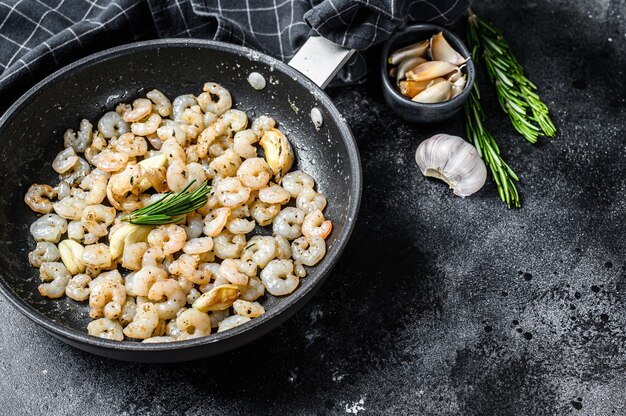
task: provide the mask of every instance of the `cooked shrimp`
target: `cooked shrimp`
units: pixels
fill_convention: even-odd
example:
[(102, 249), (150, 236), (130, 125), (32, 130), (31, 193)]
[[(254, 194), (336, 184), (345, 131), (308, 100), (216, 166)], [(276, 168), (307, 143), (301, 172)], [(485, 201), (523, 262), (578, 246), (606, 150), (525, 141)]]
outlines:
[(99, 120), (98, 125), (98, 129), (102, 134), (106, 138), (111, 138), (126, 133), (130, 131), (130, 127), (128, 123), (124, 121), (120, 115), (114, 111), (106, 112), (103, 117)]
[(292, 293), (297, 287), (300, 279), (294, 273), (294, 266), (292, 260), (281, 260), (275, 259), (270, 262), (261, 272), (260, 276), (263, 283), (267, 290), (274, 296), (282, 296)]
[(204, 219), (204, 226), (203, 230), (204, 234), (210, 237), (215, 237), (221, 233), (225, 226), (231, 213), (231, 209), (226, 207), (216, 209), (207, 214)]
[(193, 163), (186, 164), (179, 160), (177, 160), (170, 164), (167, 170), (167, 183), (170, 189), (175, 192), (179, 192), (192, 181), (196, 181), (189, 187), (189, 191), (192, 192), (201, 186), (206, 179), (206, 176), (203, 167), (198, 163)]
[(68, 182), (70, 184), (80, 184), (83, 178), (89, 174), (91, 170), (90, 166), (85, 160), (78, 156), (76, 163), (68, 170), (62, 174), (59, 175), (59, 180)]
[(121, 341), (124, 339), (123, 329), (119, 322), (110, 319), (104, 318), (100, 318), (89, 323), (87, 327), (88, 334), (94, 336), (101, 338), (112, 340)]
[(117, 172), (125, 168), (128, 163), (129, 159), (129, 155), (128, 154), (110, 149), (107, 148), (94, 157), (93, 162), (97, 168), (103, 171), (108, 172)]
[(313, 189), (314, 185), (314, 181), (312, 177), (304, 172), (297, 170), (286, 174), (283, 178), (282, 182), (282, 186), (290, 193), (293, 198), (297, 198), (301, 191), (305, 189)]
[(236, 234), (238, 235), (233, 234), (228, 231), (224, 231), (217, 236), (213, 238), (214, 245), (213, 250), (216, 256), (222, 259), (233, 258), (238, 258), (246, 245), (246, 239), (244, 235)]
[(253, 158), (257, 158), (257, 148), (253, 144), (259, 141), (259, 138), (252, 129), (246, 129), (238, 132), (234, 135), (234, 139), (233, 150), (241, 157), (246, 159)]
[(176, 319), (176, 325), (180, 331), (179, 339), (190, 339), (209, 335), (211, 331), (211, 322), (208, 314), (199, 311), (193, 308), (189, 308), (182, 312)]
[(200, 254), (208, 252), (213, 248), (213, 239), (210, 237), (202, 237), (198, 238), (194, 238), (186, 242), (182, 249), (184, 253), (192, 255), (196, 254)]
[[(204, 84), (203, 89), (204, 93), (200, 94), (198, 98), (198, 103), (204, 112), (209, 112), (217, 115), (221, 115), (232, 107), (232, 99), (228, 90), (220, 85), (219, 84), (210, 82)], [(212, 96), (217, 96), (217, 101), (214, 101)]]
[(56, 262), (60, 257), (60, 253), (56, 245), (50, 242), (42, 241), (37, 243), (36, 247), (33, 251), (28, 254), (29, 261), (32, 266), (38, 268), (45, 262)]
[(251, 238), (244, 250), (242, 256), (245, 259), (249, 258), (257, 264), (260, 268), (264, 268), (268, 263), (276, 257), (277, 251), (277, 244), (275, 239), (270, 236), (262, 236), (258, 235)]
[(250, 189), (242, 185), (239, 179), (235, 177), (226, 177), (219, 181), (219, 182), (215, 187), (215, 193), (220, 203), (226, 207), (233, 207), (242, 204), (247, 201), (250, 195)]
[(295, 261), (303, 264), (307, 266), (314, 266), (323, 258), (326, 252), (326, 245), (324, 239), (320, 237), (315, 236), (311, 237), (300, 237), (293, 241), (292, 246), (292, 255)]
[(50, 185), (32, 184), (28, 190), (24, 198), (25, 203), (34, 211), (39, 213), (46, 214), (52, 211), (53, 207), (51, 199), (57, 197), (57, 193)]
[(71, 277), (71, 275), (62, 262), (43, 262), (40, 267), (40, 278), (43, 283), (37, 287), (41, 295), (50, 298), (59, 298), (65, 293), (65, 289)]
[(251, 128), (257, 137), (261, 137), (265, 131), (270, 130), (275, 127), (276, 123), (274, 119), (267, 116), (263, 115), (256, 118), (253, 122)]
[(315, 192), (314, 189), (306, 188), (301, 190), (296, 200), (296, 206), (307, 214), (315, 210), (323, 211), (326, 206), (327, 202), (325, 197), (320, 193)]
[(256, 190), (265, 187), (269, 181), (272, 175), (271, 169), (267, 163), (263, 158), (257, 158), (255, 157), (244, 160), (239, 167), (237, 171), (237, 176), (243, 185), (253, 190)]
[(137, 136), (132, 133), (125, 133), (118, 137), (118, 138), (111, 141), (111, 146), (115, 151), (127, 154), (129, 157), (144, 156), (146, 155), (148, 150), (148, 146), (145, 138), (141, 136)]
[(87, 266), (95, 268), (106, 268), (111, 266), (112, 262), (111, 254), (109, 248), (106, 244), (100, 243), (90, 245), (86, 245), (81, 257), (82, 262)]
[(76, 153), (80, 153), (84, 152), (90, 146), (92, 142), (92, 133), (93, 127), (91, 123), (87, 120), (83, 119), (80, 124), (78, 134), (77, 134), (71, 129), (66, 130), (63, 137), (64, 139), (64, 148), (72, 147)]
[(282, 236), (290, 240), (293, 240), (301, 235), (301, 225), (304, 220), (305, 214), (301, 209), (290, 207), (286, 207), (274, 218), (273, 225), (273, 230), (274, 234)]
[(320, 210), (315, 210), (306, 215), (301, 228), (302, 234), (306, 237), (320, 237), (326, 239), (330, 233), (332, 229), (332, 224), (330, 220), (326, 220), (323, 214)]
[(170, 165), (175, 162), (186, 162), (186, 154), (184, 150), (178, 142), (174, 138), (170, 138), (165, 140), (161, 148), (161, 152), (166, 156)]
[(148, 296), (150, 289), (155, 282), (167, 279), (168, 275), (168, 272), (159, 267), (155, 266), (144, 266), (139, 271), (129, 274), (125, 280), (125, 287), (128, 295), (133, 296)]
[(87, 204), (83, 198), (78, 196), (70, 196), (54, 203), (53, 204), (53, 208), (56, 213), (60, 216), (66, 219), (73, 220), (80, 220), (82, 216), (83, 211)]
[(70, 279), (65, 289), (65, 294), (72, 299), (78, 301), (83, 301), (89, 298), (90, 294), (90, 290), (89, 285), (92, 280), (90, 276), (86, 274), (77, 274)]
[(122, 266), (127, 269), (137, 271), (141, 269), (143, 257), (146, 252), (149, 248), (148, 244), (144, 242), (139, 242), (125, 245), (122, 257)]
[(151, 246), (161, 248), (165, 255), (171, 254), (181, 250), (185, 244), (187, 237), (184, 229), (178, 225), (170, 224), (165, 225), (161, 225), (150, 231), (147, 238), (148, 242)]
[(278, 204), (282, 205), (287, 203), (291, 198), (291, 194), (281, 186), (276, 184), (272, 184), (269, 186), (263, 188), (259, 190), (259, 200), (266, 203), (271, 204)]
[(87, 231), (98, 237), (102, 237), (108, 234), (108, 228), (113, 222), (115, 220), (116, 212), (115, 208), (97, 204), (99, 205), (90, 205), (84, 208), (81, 219), (81, 221)]
[(198, 104), (196, 97), (192, 94), (185, 94), (175, 98), (172, 104), (173, 106), (173, 111), (174, 121), (179, 122), (181, 121), (185, 109), (186, 109)]
[(160, 90), (155, 89), (150, 91), (145, 95), (151, 100), (160, 116), (165, 117), (170, 116), (172, 109), (172, 104), (165, 94), (163, 94)]
[[(175, 318), (178, 310), (185, 306), (186, 302), (186, 297), (185, 293), (177, 281), (172, 279), (168, 279), (155, 282), (151, 287), (148, 294), (149, 299), (154, 302), (160, 319), (170, 319)], [(162, 301), (165, 296), (166, 300)]]
[(264, 202), (260, 201), (255, 201), (252, 205), (250, 212), (252, 217), (259, 225), (264, 226), (270, 225), (276, 216), (277, 216), (281, 209), (281, 206), (278, 204), (268, 204)]
[(159, 114), (155, 113), (151, 113), (147, 119), (137, 122), (131, 123), (131, 130), (133, 134), (141, 136), (146, 136), (150, 134), (155, 133), (160, 125), (161, 125), (162, 119)]
[(152, 102), (148, 99), (143, 98), (139, 98), (134, 101), (131, 108), (130, 106), (126, 108), (122, 115), (122, 119), (126, 122), (133, 123), (141, 120), (148, 116), (152, 111)]
[(238, 315), (234, 315), (226, 318), (222, 320), (219, 324), (217, 333), (232, 329), (245, 323), (250, 321), (250, 318), (248, 317)]
[(76, 155), (75, 151), (72, 147), (68, 147), (60, 152), (53, 161), (52, 166), (56, 172), (61, 174), (66, 172), (74, 166), (78, 160), (78, 156)]
[(186, 146), (188, 142), (187, 135), (185, 130), (180, 124), (175, 122), (165, 124), (157, 129), (157, 134), (159, 138), (162, 142), (172, 139), (180, 146)]
[(97, 169), (96, 169), (84, 178), (79, 187), (85, 191), (89, 191), (84, 194), (84, 200), (86, 204), (91, 205), (101, 204), (106, 197), (106, 190), (108, 179), (105, 173)]
[(30, 229), (31, 234), (36, 242), (44, 241), (53, 243), (57, 243), (60, 241), (61, 235), (65, 233), (67, 229), (67, 221), (56, 214), (46, 214), (31, 224)]
[(124, 328), (123, 333), (130, 338), (143, 339), (150, 338), (157, 327), (159, 323), (159, 315), (156, 306), (149, 302), (138, 305), (133, 321)]

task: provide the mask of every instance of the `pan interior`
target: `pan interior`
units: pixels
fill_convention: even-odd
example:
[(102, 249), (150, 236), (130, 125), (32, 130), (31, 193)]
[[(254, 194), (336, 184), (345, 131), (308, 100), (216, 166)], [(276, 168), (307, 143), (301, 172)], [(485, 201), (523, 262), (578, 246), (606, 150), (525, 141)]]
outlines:
[[(260, 115), (269, 115), (277, 121), (279, 127), (288, 137), (296, 154), (296, 164), (293, 169), (302, 169), (314, 177), (319, 190), (327, 197), (328, 205), (324, 214), (333, 221), (334, 229), (327, 242), (327, 255), (320, 265), (309, 269), (309, 274), (292, 296), (280, 298), (266, 296), (264, 302), (267, 310), (277, 309), (300, 291), (307, 292), (321, 279), (321, 272), (331, 266), (333, 252), (350, 227), (359, 191), (355, 181), (354, 160), (350, 160), (350, 150), (342, 138), (342, 124), (323, 103), (323, 97), (309, 84), (298, 82), (294, 74), (252, 54), (246, 54), (210, 44), (175, 43), (147, 45), (103, 56), (99, 59), (84, 62), (46, 82), (15, 109), (9, 110), (0, 128), (0, 160), (4, 161), (0, 174), (0, 185), (3, 191), (0, 200), (0, 244), (3, 254), (0, 258), (0, 274), (10, 291), (35, 310), (60, 326), (85, 333), (89, 321), (87, 304), (76, 302), (66, 297), (56, 300), (41, 297), (36, 289), (40, 283), (38, 270), (30, 266), (26, 255), (36, 246), (28, 227), (38, 217), (23, 202), (24, 194), (32, 183), (57, 184), (58, 178), (51, 166), (54, 157), (63, 147), (63, 134), (68, 127), (77, 130), (82, 118), (86, 118), (95, 126), (104, 112), (113, 110), (119, 102), (130, 102), (156, 88), (172, 99), (181, 94), (200, 94), (204, 82), (215, 81), (231, 91), (235, 108), (246, 111), (251, 120)], [(252, 70), (261, 73), (267, 80), (267, 87), (259, 92), (249, 85), (247, 78)], [(312, 107), (318, 107), (324, 115), (324, 124), (318, 132), (309, 116)]]

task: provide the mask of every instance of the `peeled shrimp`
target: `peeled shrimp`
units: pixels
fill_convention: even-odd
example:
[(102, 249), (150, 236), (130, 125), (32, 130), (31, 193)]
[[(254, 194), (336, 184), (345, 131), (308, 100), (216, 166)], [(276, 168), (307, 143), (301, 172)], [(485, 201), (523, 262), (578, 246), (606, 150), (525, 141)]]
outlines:
[(57, 197), (57, 192), (51, 187), (48, 185), (35, 184), (31, 185), (24, 198), (25, 203), (34, 211), (39, 213), (46, 214), (52, 212), (53, 206), (51, 199)]
[(62, 262), (45, 262), (41, 264), (40, 271), (40, 278), (44, 283), (38, 286), (38, 289), (41, 295), (51, 298), (59, 298), (65, 293), (65, 289), (71, 277), (71, 275)]

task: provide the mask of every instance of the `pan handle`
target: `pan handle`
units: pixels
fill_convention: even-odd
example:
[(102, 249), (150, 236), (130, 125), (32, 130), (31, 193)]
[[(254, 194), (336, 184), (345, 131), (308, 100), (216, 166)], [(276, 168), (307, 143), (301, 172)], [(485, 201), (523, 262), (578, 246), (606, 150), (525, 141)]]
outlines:
[(344, 48), (320, 36), (310, 37), (289, 62), (288, 64), (309, 78), (322, 89), (334, 78), (337, 73), (355, 52), (355, 49), (349, 50)]

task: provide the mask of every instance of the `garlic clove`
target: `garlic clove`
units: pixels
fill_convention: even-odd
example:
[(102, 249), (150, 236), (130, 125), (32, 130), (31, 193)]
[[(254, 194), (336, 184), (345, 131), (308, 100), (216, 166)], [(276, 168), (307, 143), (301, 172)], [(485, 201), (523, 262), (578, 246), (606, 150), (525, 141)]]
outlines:
[(406, 78), (406, 73), (419, 65), (427, 61), (426, 59), (421, 57), (413, 57), (415, 58), (410, 58), (403, 61), (397, 68), (397, 81), (400, 81)]
[(109, 249), (111, 254), (111, 258), (114, 260), (122, 255), (126, 245), (128, 245), (139, 242), (146, 241), (148, 235), (153, 227), (149, 226), (127, 223), (117, 229), (109, 238)]
[(416, 161), (423, 175), (440, 179), (447, 183), (456, 195), (463, 197), (470, 195), (481, 189), (486, 180), (487, 172), (485, 164), (474, 146), (462, 138), (445, 134), (438, 134), (423, 141), (416, 150)]
[(81, 258), (84, 251), (84, 247), (76, 241), (69, 239), (67, 239), (60, 242), (58, 245), (59, 252), (63, 263), (69, 272), (73, 275), (81, 273), (85, 271), (86, 265), (82, 262)]
[(265, 132), (259, 142), (259, 144), (263, 147), (266, 161), (272, 170), (278, 184), (282, 179), (283, 175), (287, 173), (293, 164), (294, 158), (294, 152), (288, 140), (283, 133), (273, 127), (272, 129), (265, 131)]
[(431, 44), (430, 51), (433, 61), (443, 61), (448, 62), (454, 65), (460, 65), (466, 62), (466, 59), (461, 55), (453, 48), (449, 44), (444, 37), (442, 32), (440, 32), (431, 38)]
[(404, 95), (411, 98), (415, 97), (418, 94), (426, 89), (432, 81), (401, 81), (399, 84), (400, 92)]
[(428, 39), (412, 44), (402, 48), (395, 51), (390, 55), (388, 59), (388, 63), (392, 65), (397, 65), (404, 60), (409, 58), (416, 57), (426, 57), (429, 47), (430, 43)]
[(419, 65), (412, 70), (407, 72), (406, 75), (407, 79), (418, 81), (429, 80), (446, 75), (458, 69), (456, 65), (443, 61), (428, 61)]
[[(141, 168), (142, 172), (151, 171), (159, 172), (163, 167), (164, 169), (167, 163), (167, 158), (165, 154), (161, 154), (142, 160), (138, 164)], [(144, 177), (140, 182), (139, 187), (142, 192), (148, 189), (153, 186), (150, 180)], [(161, 191), (157, 189), (158, 192), (163, 192)]]
[(452, 85), (448, 80), (443, 80), (433, 84), (420, 93), (413, 97), (412, 101), (424, 103), (437, 103), (445, 101), (451, 98), (452, 90)]
[(452, 93), (451, 98), (453, 98), (460, 94), (464, 89), (466, 84), (466, 77), (464, 74), (464, 76), (460, 78), (453, 82), (452, 87)]

